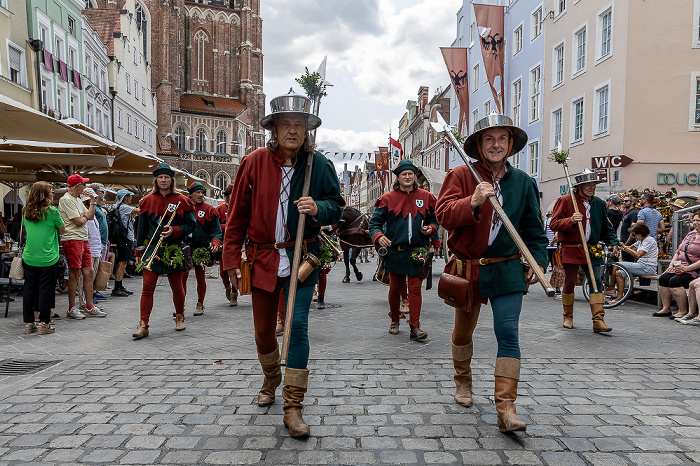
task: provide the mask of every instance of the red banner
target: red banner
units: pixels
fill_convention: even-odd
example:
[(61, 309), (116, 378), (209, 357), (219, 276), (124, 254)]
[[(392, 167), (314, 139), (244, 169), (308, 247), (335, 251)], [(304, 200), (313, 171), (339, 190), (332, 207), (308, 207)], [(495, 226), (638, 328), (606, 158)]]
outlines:
[[(476, 18), (476, 23), (479, 29), (479, 33), (484, 64), (488, 79), (497, 108), (499, 113), (503, 114), (503, 106), (501, 101), (504, 95), (504, 7), (491, 5), (473, 4)], [(500, 76), (501, 99), (498, 98), (498, 94), (494, 86), (496, 76)]]
[(458, 124), (458, 131), (462, 132), (462, 125), (465, 119), (468, 125), (468, 118), (467, 113), (469, 109), (468, 74), (467, 48), (441, 47), (441, 51), (449, 73), (452, 85), (458, 100), (460, 108)]

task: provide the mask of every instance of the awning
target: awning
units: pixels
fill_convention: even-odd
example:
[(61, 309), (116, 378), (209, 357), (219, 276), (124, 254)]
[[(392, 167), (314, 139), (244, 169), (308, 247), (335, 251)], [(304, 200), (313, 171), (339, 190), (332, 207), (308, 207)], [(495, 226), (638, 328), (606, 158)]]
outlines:
[(17, 203), (23, 206), (27, 204), (22, 194), (18, 190), (14, 189), (6, 193), (2, 201), (6, 204), (13, 204)]
[(446, 173), (442, 171), (417, 165), (418, 169), (417, 179), (419, 184), (423, 185), (427, 182), (428, 186), (428, 190), (437, 198), (440, 192)]

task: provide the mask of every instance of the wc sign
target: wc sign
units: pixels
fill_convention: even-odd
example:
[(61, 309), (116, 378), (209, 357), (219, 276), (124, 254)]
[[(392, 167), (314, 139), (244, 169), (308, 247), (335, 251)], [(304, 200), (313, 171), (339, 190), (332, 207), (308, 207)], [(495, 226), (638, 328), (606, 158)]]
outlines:
[(626, 166), (634, 160), (624, 155), (617, 155), (613, 156), (609, 155), (607, 156), (592, 157), (592, 167), (594, 170), (598, 169), (621, 168)]

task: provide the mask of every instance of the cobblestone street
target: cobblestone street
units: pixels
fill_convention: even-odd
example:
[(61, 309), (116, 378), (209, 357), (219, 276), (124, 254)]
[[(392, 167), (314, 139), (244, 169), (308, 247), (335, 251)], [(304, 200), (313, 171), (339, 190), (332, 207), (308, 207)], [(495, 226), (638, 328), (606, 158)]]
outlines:
[[(440, 464), (655, 465), (688, 464), (700, 461), (700, 402), (695, 395), (700, 387), (697, 358), (698, 329), (651, 316), (655, 306), (630, 301), (606, 314), (606, 322), (615, 329), (608, 335), (592, 333), (589, 309), (578, 288), (573, 331), (561, 328), (561, 302), (547, 297), (538, 286), (525, 298), (521, 320), (522, 372), (516, 405), (528, 431), (506, 436), (497, 430), (493, 393), (496, 346), (489, 306), (483, 309), (475, 335), (474, 406), (467, 409), (455, 404), (450, 343), (453, 311), (438, 299), (435, 289), (425, 292), (420, 326), (430, 334), (425, 342), (408, 341), (408, 324), (402, 321), (400, 335), (389, 335), (385, 286), (370, 280), (375, 264), (361, 264), (366, 280), (343, 285), (340, 265), (330, 273), (325, 310), (312, 310), (310, 320), (311, 357), (309, 387), (303, 412), (312, 434), (305, 442), (290, 438), (282, 422), (281, 389), (273, 406), (259, 409), (255, 401), (262, 379), (253, 341), (250, 297), (240, 297), (238, 307), (228, 308), (220, 280), (209, 279), (205, 315), (193, 318), (195, 281), (190, 277), (185, 332), (175, 332), (167, 280), (158, 285), (149, 338), (131, 341), (138, 319), (140, 279), (125, 280), (124, 285), (136, 293), (128, 298), (111, 298), (104, 303), (108, 317), (57, 321), (55, 335), (22, 335), (21, 296), (10, 306), (10, 314), (0, 329), (4, 360), (56, 361), (46, 369), (26, 375), (0, 376), (0, 464), (258, 464)], [(57, 310), (65, 313), (67, 297), (59, 296)], [(434, 277), (435, 288), (443, 260), (437, 260)]]

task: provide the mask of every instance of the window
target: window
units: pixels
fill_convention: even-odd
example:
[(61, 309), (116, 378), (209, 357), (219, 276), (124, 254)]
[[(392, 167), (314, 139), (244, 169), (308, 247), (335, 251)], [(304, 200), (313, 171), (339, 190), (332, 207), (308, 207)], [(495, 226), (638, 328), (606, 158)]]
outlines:
[(491, 111), (491, 109), (490, 100), (487, 100), (484, 104), (484, 116), (486, 116), (490, 115)]
[(22, 85), (24, 84), (23, 74), (23, 52), (19, 50), (12, 46), (8, 46), (9, 77), (11, 81), (17, 84)]
[(64, 113), (64, 107), (65, 91), (62, 87), (57, 87), (56, 92), (56, 109), (62, 116)]
[(8, 4), (7, 0), (0, 0), (0, 6), (1, 8), (8, 9)]
[(473, 130), (475, 129), (476, 125), (477, 122), (479, 118), (479, 114), (478, 109), (474, 109), (472, 113), (473, 126)]
[(200, 128), (196, 133), (196, 152), (206, 152), (206, 141), (207, 139), (206, 134), (204, 130)]
[(141, 137), (143, 142), (145, 142), (146, 135), (145, 124), (142, 123), (141, 126)]
[(103, 69), (100, 73), (100, 88), (104, 91), (102, 92), (107, 92), (106, 85), (106, 77), (105, 72)]
[(598, 122), (597, 127), (597, 134), (606, 133), (608, 132), (609, 110), (609, 87), (605, 86), (596, 91), (597, 118)]
[(695, 125), (700, 125), (700, 79), (696, 78), (695, 87)]
[(141, 88), (141, 101), (143, 105), (146, 105), (145, 96), (145, 88), (143, 85)]
[(552, 124), (553, 144), (553, 148), (558, 148), (562, 141), (562, 118), (563, 116), (561, 107), (552, 113)]
[(541, 6), (532, 14), (531, 35), (531, 41), (537, 38), (541, 34), (542, 30), (542, 21), (543, 19), (542, 8)]
[(520, 78), (513, 83), (513, 95), (512, 112), (514, 125), (520, 127), (521, 101), (521, 97), (522, 91), (521, 82)]
[(473, 87), (472, 92), (476, 92), (478, 90), (479, 86), (479, 63), (478, 63), (474, 65), (473, 70)]
[(472, 21), (470, 25), (469, 36), (469, 46), (471, 47), (474, 43), (474, 37), (475, 33), (476, 25), (474, 21)]
[(68, 16), (68, 33), (75, 37), (76, 36), (75, 31), (75, 21), (72, 17)]
[(514, 43), (513, 55), (517, 54), (522, 50), (523, 46), (523, 29), (522, 24), (515, 29), (513, 33)]
[(138, 82), (135, 78), (134, 81), (134, 96), (137, 101), (139, 100), (138, 89)]
[(566, 12), (566, 0), (554, 0), (556, 1), (557, 15), (558, 16)]
[(511, 165), (516, 168), (520, 168), (520, 166), (521, 152), (519, 152), (515, 154), (514, 153), (511, 159)]
[(532, 141), (528, 146), (528, 172), (530, 176), (535, 177), (538, 175), (539, 169), (539, 141)]
[(68, 63), (71, 68), (75, 70), (77, 70), (77, 51), (71, 47), (69, 47), (69, 58)]
[(222, 191), (230, 184), (230, 178), (228, 174), (224, 172), (218, 172), (215, 179), (215, 184), (218, 189)]
[(587, 28), (583, 27), (574, 34), (575, 55), (575, 59), (574, 63), (575, 67), (575, 71), (574, 74), (579, 73), (585, 71), (586, 63), (586, 29)]
[(40, 40), (44, 43), (44, 47), (48, 50), (50, 51), (51, 47), (51, 45), (48, 40), (49, 35), (48, 30), (48, 26), (45, 26), (41, 24), (39, 26), (39, 34)]
[(182, 152), (186, 150), (185, 145), (185, 141), (186, 139), (184, 130), (181, 126), (175, 130), (175, 141), (177, 149)]
[(583, 99), (578, 99), (573, 103), (572, 108), (573, 124), (572, 143), (579, 143), (583, 142), (584, 116), (584, 103)]
[(93, 128), (94, 128), (93, 117), (93, 106), (90, 102), (87, 105), (86, 118), (87, 116), (87, 123), (88, 127)]
[(41, 82), (41, 86), (42, 100), (47, 107), (50, 107), (49, 103), (50, 99), (49, 86), (49, 79), (45, 78), (42, 77)]
[(148, 145), (151, 146), (152, 144), (152, 129), (149, 128), (148, 133)]
[(99, 133), (103, 132), (102, 131), (102, 114), (101, 110), (97, 109), (96, 112), (95, 121), (96, 125), (95, 130)]
[(126, 123), (126, 130), (128, 134), (131, 134), (131, 118), (129, 114), (127, 114)]
[(222, 153), (226, 154), (227, 152), (227, 137), (225, 132), (220, 130), (217, 134), (216, 141), (216, 148), (215, 152), (218, 153)]
[(88, 55), (85, 59), (85, 67), (84, 71), (85, 73), (85, 77), (89, 79), (94, 79), (97, 77), (91, 77), (90, 73), (91, 71), (92, 58)]
[(98, 65), (97, 60), (95, 60), (93, 66), (93, 76), (95, 81), (97, 80), (98, 76)]
[(133, 47), (133, 63), (135, 64), (139, 63), (137, 61), (137, 52), (136, 47)]
[(564, 44), (562, 43), (555, 48), (554, 59), (554, 85), (557, 86), (563, 83), (564, 77), (564, 59), (565, 53)]
[(541, 73), (540, 66), (538, 65), (530, 71), (531, 90), (530, 107), (530, 122), (533, 122), (539, 120), (540, 102), (540, 95)]
[(78, 96), (75, 94), (71, 93), (70, 100), (70, 117), (73, 118), (78, 119), (77, 115), (78, 113), (77, 109), (78, 101)]
[(120, 128), (122, 128), (122, 110), (123, 109), (119, 108), (117, 110), (117, 126)]
[(207, 34), (201, 28), (194, 36), (195, 47), (196, 51), (196, 79), (201, 81), (205, 81), (205, 66), (206, 46), (205, 44), (209, 42), (209, 38)]
[(148, 24), (146, 16), (145, 9), (140, 3), (137, 3), (135, 8), (136, 12), (136, 21), (137, 25), (140, 30), (142, 43), (143, 53), (144, 60), (148, 60), (147, 47), (147, 42), (149, 34), (148, 28)]
[(458, 43), (457, 45), (458, 47), (462, 47), (463, 39), (463, 32), (462, 30), (464, 17), (460, 17), (458, 21), (457, 32), (458, 39)]
[(610, 9), (601, 14), (598, 19), (600, 34), (600, 44), (599, 57), (602, 58), (607, 56), (611, 53), (612, 47), (612, 10)]
[(63, 60), (63, 42), (60, 38), (56, 37), (55, 40), (55, 45), (54, 56), (59, 60)]
[(105, 136), (109, 138), (109, 117), (106, 111), (104, 117), (103, 133)]
[(126, 85), (126, 89), (127, 93), (128, 93), (132, 92), (129, 90), (131, 89), (130, 84), (130, 76), (127, 72), (126, 75), (126, 80), (125, 78)]
[(139, 120), (135, 119), (134, 124), (134, 135), (137, 140), (139, 137)]

